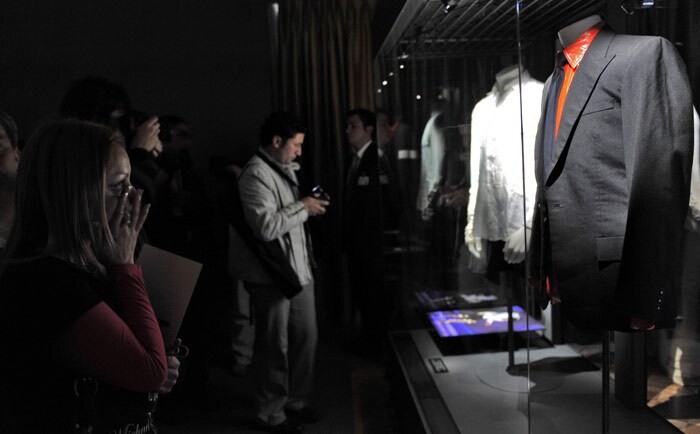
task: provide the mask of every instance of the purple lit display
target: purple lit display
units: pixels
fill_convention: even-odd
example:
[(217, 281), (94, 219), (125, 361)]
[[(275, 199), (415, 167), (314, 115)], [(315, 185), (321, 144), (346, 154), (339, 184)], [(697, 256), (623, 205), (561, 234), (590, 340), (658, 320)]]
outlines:
[[(431, 322), (441, 337), (448, 337), (497, 333), (506, 333), (508, 329), (508, 314), (506, 306), (478, 309), (447, 310), (432, 312), (428, 314)], [(513, 328), (515, 332), (522, 332), (527, 330), (525, 314), (521, 306), (513, 306)], [(535, 319), (529, 317), (529, 331), (543, 330), (544, 326)]]

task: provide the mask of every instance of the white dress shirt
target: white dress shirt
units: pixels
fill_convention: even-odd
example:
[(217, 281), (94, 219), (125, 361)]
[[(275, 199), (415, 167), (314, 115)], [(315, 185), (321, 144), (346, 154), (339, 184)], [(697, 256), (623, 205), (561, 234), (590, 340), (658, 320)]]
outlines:
[(471, 157), (470, 166), (471, 180), (468, 209), (469, 218), (465, 238), (479, 238), (495, 241), (506, 240), (525, 224), (530, 228), (535, 200), (536, 184), (534, 165), (534, 146), (540, 118), (543, 84), (531, 78), (527, 71), (522, 72), (522, 87), (525, 177), (525, 203), (523, 199), (523, 157), (521, 149), (520, 95), (517, 75), (507, 83), (501, 83), (500, 90), (496, 86), (485, 98), (478, 102), (472, 112)]
[(370, 139), (362, 148), (355, 152), (358, 158), (358, 162), (361, 160), (366, 150), (372, 142)]

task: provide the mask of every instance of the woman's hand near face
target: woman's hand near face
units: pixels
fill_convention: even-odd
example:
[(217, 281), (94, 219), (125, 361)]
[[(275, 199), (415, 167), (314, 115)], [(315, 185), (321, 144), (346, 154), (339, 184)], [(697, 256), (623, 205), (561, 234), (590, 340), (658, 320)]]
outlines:
[(113, 214), (108, 220), (111, 233), (115, 242), (114, 249), (106, 255), (106, 260), (111, 264), (132, 264), (134, 261), (134, 253), (139, 233), (142, 228), (149, 211), (150, 204), (142, 205), (141, 203), (143, 192), (135, 189), (126, 183)]

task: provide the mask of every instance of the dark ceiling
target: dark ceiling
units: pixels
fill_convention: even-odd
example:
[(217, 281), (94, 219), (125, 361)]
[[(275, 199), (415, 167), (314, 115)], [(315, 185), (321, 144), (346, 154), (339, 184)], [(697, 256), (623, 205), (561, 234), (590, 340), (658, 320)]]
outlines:
[[(459, 0), (458, 5), (449, 14), (445, 14), (443, 2), (439, 0), (406, 0), (395, 20), (377, 53), (377, 57), (385, 60), (403, 55), (412, 59), (501, 53), (506, 54), (517, 51), (517, 16), (520, 15), (521, 40), (525, 48), (530, 41), (543, 33), (554, 32), (562, 27), (572, 16), (581, 17), (595, 12), (601, 8), (601, 0), (526, 0), (518, 2), (514, 0)], [(515, 5), (520, 4), (519, 15)]]

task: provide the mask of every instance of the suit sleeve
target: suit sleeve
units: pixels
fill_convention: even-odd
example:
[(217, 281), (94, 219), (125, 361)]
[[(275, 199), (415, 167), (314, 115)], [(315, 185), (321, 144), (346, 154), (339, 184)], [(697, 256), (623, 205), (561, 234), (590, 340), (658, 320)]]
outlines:
[(525, 152), (524, 159), (525, 177), (526, 181), (525, 186), (526, 206), (525, 215), (527, 227), (532, 228), (533, 215), (536, 204), (536, 200), (537, 184), (535, 168), (535, 154), (537, 134), (541, 116), (541, 111), (540, 106), (543, 96), (543, 85), (539, 83), (533, 82), (526, 88), (527, 92), (523, 96), (523, 118), (524, 148)]
[(673, 303), (673, 297), (669, 294), (673, 280), (677, 278), (683, 224), (688, 208), (690, 175), (692, 155), (692, 95), (683, 61), (669, 41), (662, 38), (652, 38), (641, 44), (631, 56), (621, 92), (623, 142), (629, 195), (627, 222), (616, 304), (624, 308), (631, 317), (657, 321), (668, 303)]
[[(470, 163), (469, 167), (470, 179), (469, 196), (467, 209), (469, 218), (469, 224), (471, 223), (475, 212), (477, 195), (479, 183), (481, 154), (482, 136), (481, 126), (483, 121), (481, 118), (481, 105), (478, 103), (472, 112), (472, 122), (470, 144)], [(468, 227), (469, 232), (473, 231), (473, 227)]]
[(535, 140), (533, 156), (534, 175), (536, 183), (535, 198), (531, 220), (532, 228), (532, 232), (530, 248), (528, 254), (528, 262), (529, 272), (528, 276), (534, 284), (538, 284), (543, 278), (541, 274), (543, 244), (542, 219), (541, 213), (539, 207), (543, 200), (543, 192), (545, 181), (543, 178), (543, 140), (546, 104), (552, 78), (551, 74), (543, 85), (540, 107), (540, 116)]
[(278, 193), (274, 187), (274, 182), (258, 170), (245, 170), (239, 181), (239, 190), (245, 217), (255, 236), (263, 241), (271, 241), (278, 238), (287, 233), (293, 228), (303, 224), (309, 218), (305, 207), (301, 201), (296, 201), (280, 209), (277, 201)]

